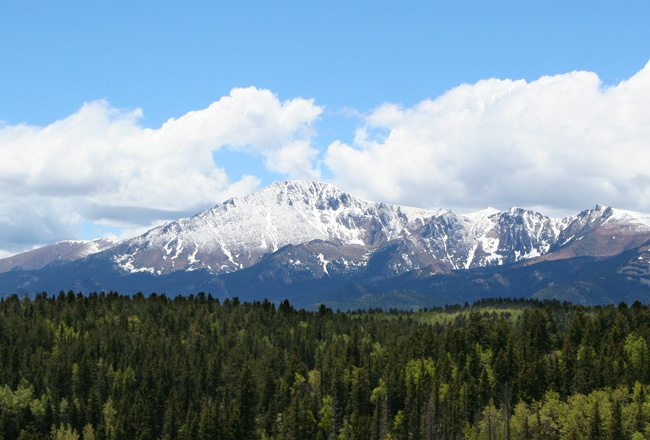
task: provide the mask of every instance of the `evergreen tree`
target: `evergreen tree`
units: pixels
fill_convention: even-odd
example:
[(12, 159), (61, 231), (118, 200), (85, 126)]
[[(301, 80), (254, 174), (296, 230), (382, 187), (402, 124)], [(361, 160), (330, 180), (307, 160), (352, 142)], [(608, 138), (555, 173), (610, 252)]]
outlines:
[(621, 403), (618, 398), (614, 398), (612, 404), (611, 414), (608, 431), (608, 440), (622, 440), (626, 438), (623, 427), (622, 416)]
[(601, 440), (603, 437), (601, 424), (602, 424), (600, 412), (599, 407), (598, 399), (594, 399), (591, 415), (589, 422), (589, 427), (587, 439), (590, 440)]

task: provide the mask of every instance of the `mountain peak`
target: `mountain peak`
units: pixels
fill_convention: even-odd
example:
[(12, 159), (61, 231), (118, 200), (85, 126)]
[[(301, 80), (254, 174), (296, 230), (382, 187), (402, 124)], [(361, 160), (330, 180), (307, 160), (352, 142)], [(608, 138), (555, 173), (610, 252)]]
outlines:
[(361, 200), (349, 195), (339, 188), (332, 184), (320, 181), (298, 180), (286, 180), (274, 182), (263, 188), (255, 192), (240, 198), (232, 198), (225, 201), (222, 204), (214, 206), (213, 210), (228, 209), (235, 207), (240, 207), (244, 205), (270, 208), (275, 207), (279, 207), (288, 205), (296, 208), (302, 205), (318, 205), (317, 208), (322, 209), (327, 206), (322, 203), (323, 200), (344, 199), (354, 200), (356, 202), (362, 202)]
[(296, 179), (288, 179), (290, 180), (277, 181), (259, 191), (264, 191), (265, 189), (276, 188), (301, 191), (301, 192), (317, 190), (317, 191), (328, 190), (332, 191), (343, 192), (340, 188), (328, 182)]
[(287, 204), (292, 205), (297, 203), (298, 205), (303, 204), (312, 205), (319, 200), (327, 200), (343, 198), (353, 200), (358, 203), (363, 202), (355, 197), (349, 195), (339, 188), (332, 184), (318, 181), (298, 180), (287, 180), (273, 183), (251, 194), (240, 199), (243, 203), (260, 204), (266, 206)]
[[(206, 269), (216, 274), (232, 272), (257, 264), (266, 255), (277, 251), (288, 245), (317, 249), (316, 242), (329, 243), (328, 252), (319, 244), (322, 255), (316, 253), (312, 260), (329, 270), (335, 265), (351, 270), (359, 270), (371, 261), (380, 261), (383, 247), (411, 249), (390, 258), (394, 273), (431, 266), (446, 270), (513, 263), (543, 255), (574, 243), (586, 243), (588, 234), (602, 238), (603, 245), (571, 249), (571, 255), (597, 255), (603, 248), (614, 249), (609, 241), (614, 240), (621, 244), (616, 249), (625, 249), (640, 240), (647, 240), (650, 229), (650, 215), (618, 210), (599, 205), (576, 216), (558, 219), (547, 217), (535, 211), (514, 207), (504, 212), (491, 207), (461, 216), (450, 210), (430, 210), (368, 201), (355, 197), (326, 181), (288, 180), (273, 183), (254, 193), (241, 198), (234, 198), (194, 216), (181, 219), (153, 229), (140, 236), (114, 243), (63, 243), (54, 257), (42, 261), (62, 260), (63, 250), (74, 249), (70, 259), (77, 259), (100, 252), (119, 269), (130, 273), (143, 272), (159, 275), (173, 272)], [(25, 268), (37, 255), (29, 255), (19, 264), (12, 260), (6, 270), (20, 266)], [(303, 264), (306, 257), (292, 260), (291, 265)]]
[(480, 219), (489, 217), (501, 213), (501, 211), (496, 208), (492, 207), (487, 207), (487, 208), (477, 211), (465, 214), (464, 213), (464, 217), (471, 219)]

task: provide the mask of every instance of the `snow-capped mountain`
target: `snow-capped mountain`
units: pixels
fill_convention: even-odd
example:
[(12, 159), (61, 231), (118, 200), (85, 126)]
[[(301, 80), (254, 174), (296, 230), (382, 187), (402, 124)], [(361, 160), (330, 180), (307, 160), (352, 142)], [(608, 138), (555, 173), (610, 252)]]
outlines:
[(361, 246), (372, 249), (391, 240), (406, 238), (414, 228), (441, 214), (442, 212), (365, 201), (345, 193), (331, 184), (307, 181), (288, 181), (275, 183), (242, 199), (231, 199), (197, 215), (166, 224), (120, 244), (113, 250), (115, 263), (124, 270), (132, 272), (144, 271), (159, 274), (180, 270), (207, 269), (217, 274), (238, 270), (256, 263), (262, 256), (275, 251), (286, 245), (299, 245), (315, 240), (321, 240), (348, 246)]
[[(461, 269), (507, 264), (543, 256), (564, 247), (570, 248), (569, 256), (612, 255), (650, 238), (650, 216), (600, 206), (571, 217), (551, 218), (535, 212), (517, 208), (502, 212), (492, 209), (464, 215), (447, 210), (430, 210), (365, 201), (344, 192), (331, 184), (307, 181), (288, 181), (275, 183), (247, 197), (230, 200), (198, 215), (167, 224), (119, 244), (111, 250), (115, 264), (125, 271), (161, 274), (181, 270), (207, 269), (216, 274), (232, 272), (255, 264), (264, 256), (288, 245), (303, 245), (318, 240), (336, 244), (341, 255), (329, 255), (327, 262), (342, 261), (362, 266), (375, 251), (390, 242), (402, 242), (405, 247), (398, 257), (403, 261), (390, 269), (394, 274), (433, 265), (438, 268)], [(321, 263), (325, 256), (318, 253), (311, 258)]]
[[(101, 252), (109, 254), (115, 265), (127, 273), (146, 272), (160, 275), (180, 270), (187, 271), (206, 269), (215, 274), (232, 272), (255, 264), (264, 256), (288, 245), (304, 245), (316, 240), (335, 244), (340, 255), (330, 252), (328, 263), (341, 258), (358, 266), (370, 260), (371, 255), (389, 242), (402, 242), (401, 265), (394, 265), (393, 271), (397, 273), (430, 265), (448, 269), (463, 269), (508, 264), (554, 254), (552, 258), (612, 255), (650, 239), (650, 216), (629, 211), (618, 210), (600, 205), (572, 217), (552, 218), (533, 211), (515, 208), (502, 212), (492, 208), (469, 214), (458, 214), (449, 210), (430, 210), (366, 201), (349, 194), (328, 183), (305, 181), (286, 181), (275, 183), (246, 197), (229, 200), (199, 214), (163, 225), (135, 238), (119, 241), (101, 239), (90, 241), (66, 241), (5, 259), (0, 261), (0, 272), (19, 267), (24, 270), (40, 268), (54, 261), (71, 261)], [(321, 253), (318, 263), (322, 266), (325, 255)]]
[[(552, 218), (533, 211), (517, 208), (502, 212), (492, 208), (469, 214), (459, 214), (449, 210), (430, 210), (366, 201), (349, 194), (328, 183), (305, 181), (286, 181), (275, 183), (247, 197), (229, 200), (199, 214), (157, 227), (140, 236), (121, 241), (97, 240), (86, 242), (64, 242), (0, 260), (0, 272), (25, 272), (24, 276), (16, 273), (4, 286), (14, 291), (32, 286), (48, 286), (45, 280), (54, 277), (76, 288), (111, 289), (110, 282), (120, 276), (120, 286), (130, 286), (128, 276), (154, 276), (148, 280), (170, 276), (183, 280), (186, 291), (204, 285), (191, 281), (200, 277), (210, 280), (210, 287), (235, 295), (222, 283), (235, 282), (239, 287), (253, 276), (257, 284), (267, 282), (288, 285), (298, 280), (351, 279), (384, 279), (411, 273), (429, 276), (485, 267), (507, 267), (513, 264), (529, 265), (550, 260), (562, 260), (578, 257), (610, 257), (641, 246), (650, 239), (650, 215), (601, 206), (564, 218)], [(44, 276), (55, 262), (57, 269)]]

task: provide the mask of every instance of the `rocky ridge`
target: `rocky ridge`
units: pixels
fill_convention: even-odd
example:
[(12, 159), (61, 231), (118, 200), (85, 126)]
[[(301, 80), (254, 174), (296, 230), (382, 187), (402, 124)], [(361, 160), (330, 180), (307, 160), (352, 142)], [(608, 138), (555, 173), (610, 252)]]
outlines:
[(276, 256), (276, 264), (310, 271), (316, 277), (359, 272), (371, 269), (386, 276), (394, 276), (412, 270), (426, 270), (433, 274), (456, 270), (505, 265), (520, 262), (531, 264), (541, 261), (586, 256), (610, 256), (642, 244), (650, 238), (650, 215), (601, 206), (564, 218), (552, 218), (533, 211), (517, 208), (502, 212), (492, 208), (469, 214), (458, 214), (449, 210), (430, 210), (366, 201), (349, 194), (328, 183), (305, 181), (286, 181), (275, 183), (246, 197), (229, 200), (199, 214), (163, 225), (131, 239), (115, 241), (101, 239), (88, 242), (62, 242), (0, 261), (0, 272), (11, 270), (33, 270), (55, 262), (61, 264), (100, 254), (122, 272), (161, 275), (182, 271), (206, 270), (216, 275), (231, 273), (257, 264), (265, 257), (291, 246), (291, 252), (285, 250)]

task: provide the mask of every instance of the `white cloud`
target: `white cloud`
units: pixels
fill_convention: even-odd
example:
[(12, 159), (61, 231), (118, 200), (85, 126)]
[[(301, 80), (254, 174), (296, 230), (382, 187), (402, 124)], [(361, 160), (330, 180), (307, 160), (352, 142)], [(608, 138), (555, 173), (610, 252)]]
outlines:
[(3, 196), (0, 220), (0, 249), (16, 250), (75, 236), (84, 220), (137, 229), (167, 219), (173, 219), (183, 214), (190, 214), (230, 197), (248, 194), (259, 186), (261, 180), (249, 175), (236, 182), (230, 181), (226, 170), (214, 163), (212, 152), (225, 147), (264, 155), (273, 170), (292, 175), (301, 172), (300, 166), (306, 166), (306, 174), (315, 176), (318, 172), (308, 162), (314, 158), (314, 150), (309, 146), (313, 135), (311, 125), (323, 111), (310, 100), (298, 98), (282, 102), (268, 90), (236, 89), (204, 110), (193, 111), (177, 119), (171, 119), (158, 129), (144, 128), (140, 123), (142, 110), (125, 111), (113, 108), (105, 101), (89, 102), (73, 115), (44, 127), (0, 124), (0, 190)]
[[(212, 153), (224, 147), (261, 157), (269, 171), (293, 178), (321, 179), (321, 170), (343, 189), (373, 200), (466, 211), (492, 205), (503, 209), (514, 205), (535, 208), (547, 213), (573, 213), (600, 203), (650, 213), (650, 62), (642, 71), (617, 85), (605, 88), (595, 73), (577, 72), (541, 78), (535, 81), (489, 79), (457, 87), (435, 99), (427, 99), (408, 109), (390, 102), (360, 117), (363, 123), (351, 144), (336, 141), (329, 146), (323, 160), (313, 142), (316, 135), (312, 126), (323, 110), (312, 101), (298, 98), (282, 102), (270, 91), (253, 88), (236, 89), (204, 110), (194, 111), (152, 130), (141, 125), (142, 110), (118, 110), (103, 101), (89, 102), (73, 115), (44, 127), (0, 123), (0, 255), (75, 236), (86, 221), (125, 229), (124, 233), (138, 232), (151, 225), (186, 215), (230, 197), (246, 195), (260, 186), (260, 179), (250, 174), (231, 182), (226, 164), (215, 164)], [(356, 115), (353, 110), (345, 109), (344, 114)]]
[(36, 244), (49, 243), (56, 241), (64, 237), (70, 238), (75, 236), (82, 222), (82, 216), (65, 200), (54, 200), (48, 197), (35, 196), (22, 198), (3, 193), (3, 197), (0, 201), (0, 249), (4, 255), (18, 251), (32, 249)]
[(265, 152), (266, 165), (270, 170), (299, 179), (309, 179), (318, 180), (321, 176), (320, 169), (312, 164), (316, 162), (319, 151), (311, 147), (309, 141), (297, 141), (284, 145), (283, 147)]
[(598, 202), (650, 212), (650, 62), (641, 72), (615, 86), (605, 88), (595, 73), (577, 72), (541, 78), (533, 82), (491, 79), (456, 87), (437, 99), (423, 101), (411, 108), (403, 108), (394, 104), (385, 104), (366, 115), (352, 145), (336, 142), (330, 144), (324, 162), (334, 174), (334, 181), (344, 188), (372, 199), (424, 206), (469, 210), (494, 205), (504, 208), (515, 205), (569, 212), (585, 209)]
[(5, 250), (0, 250), (0, 259), (3, 259), (11, 256), (15, 254), (14, 252), (4, 251)]

